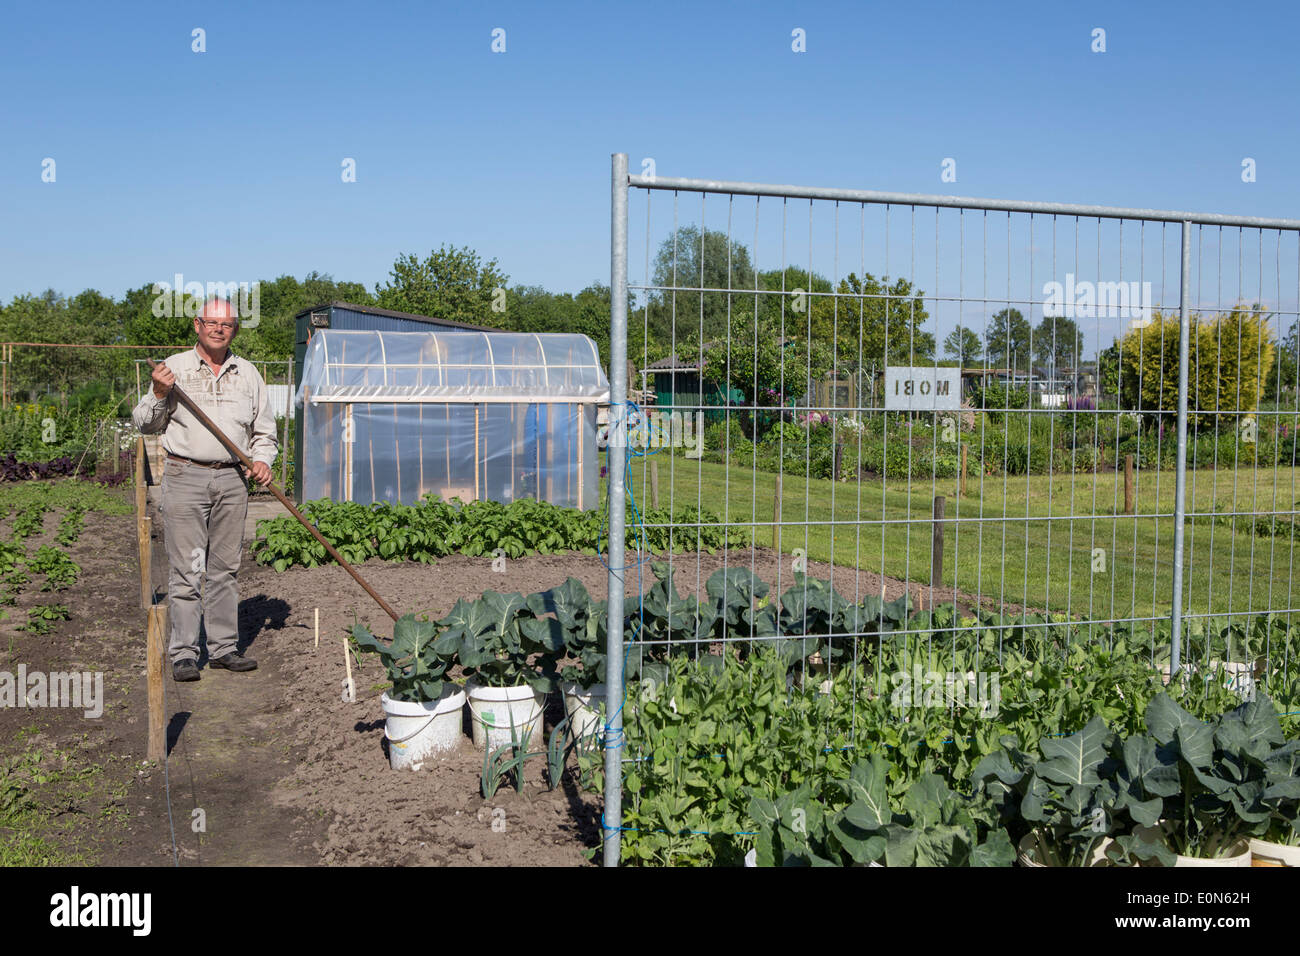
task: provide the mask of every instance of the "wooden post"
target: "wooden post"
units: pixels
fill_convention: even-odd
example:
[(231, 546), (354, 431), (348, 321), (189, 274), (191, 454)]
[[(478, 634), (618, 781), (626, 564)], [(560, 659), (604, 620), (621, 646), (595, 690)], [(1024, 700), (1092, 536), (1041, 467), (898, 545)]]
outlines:
[(650, 483), (651, 503), (652, 508), (656, 510), (660, 509), (659, 484), (659, 473), (657, 460), (651, 459), (649, 479)]
[(165, 656), (168, 608), (166, 604), (149, 606), (147, 620), (147, 692), (149, 713), (147, 755), (148, 760), (163, 760), (166, 756), (166, 727), (163, 688), (163, 667)]
[(285, 381), (287, 394), (286, 399), (285, 416), (283, 428), (283, 439), (280, 450), (281, 460), (281, 469), (280, 486), (288, 491), (287, 484), (287, 459), (289, 455), (290, 435), (290, 410), (293, 402), (292, 393), (293, 360), (290, 360), (286, 372)]
[(1134, 454), (1126, 454), (1124, 468), (1124, 486), (1125, 514), (1135, 514), (1134, 491)]
[(933, 530), (931, 580), (930, 609), (934, 609), (936, 602), (934, 590), (942, 587), (944, 538), (944, 529), (945, 497), (940, 495), (934, 497), (933, 508)]
[(145, 443), (143, 435), (137, 437), (136, 448), (135, 475), (135, 496), (137, 520), (143, 520), (147, 515), (147, 487), (145, 483)]
[[(574, 406), (577, 411), (577, 474), (578, 478), (577, 499), (577, 506), (579, 510), (584, 510), (584, 496), (583, 492), (585, 483), (584, 442), (585, 425), (586, 421), (585, 414), (585, 407), (582, 403)], [(513, 486), (513, 462), (514, 454), (512, 441), (512, 488)]]
[(319, 607), (314, 608), (314, 648), (318, 649), (319, 645)]
[(960, 476), (959, 497), (963, 498), (967, 497), (968, 452), (968, 446), (965, 442), (960, 445)]
[(345, 469), (345, 501), (353, 501), (354, 463), (354, 455), (355, 435), (353, 431), (353, 405), (349, 402), (345, 407), (343, 460)]
[(843, 451), (843, 443), (838, 435), (833, 450), (833, 466), (832, 481), (836, 481), (840, 480)]
[(139, 565), (140, 565), (141, 603), (141, 608), (147, 608), (153, 606), (153, 591), (151, 569), (152, 546), (151, 541), (151, 519), (146, 516), (140, 518), (137, 525)]
[(782, 483), (783, 473), (777, 471), (774, 489), (774, 518), (772, 538), (773, 542), (772, 548), (779, 552), (781, 548), (780, 541), (780, 527), (782, 508)]

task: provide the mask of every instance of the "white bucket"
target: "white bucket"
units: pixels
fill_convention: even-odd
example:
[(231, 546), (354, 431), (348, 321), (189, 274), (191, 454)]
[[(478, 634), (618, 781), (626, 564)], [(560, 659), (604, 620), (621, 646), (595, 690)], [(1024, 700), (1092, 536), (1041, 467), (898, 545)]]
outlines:
[(524, 747), (531, 748), (540, 744), (546, 695), (526, 684), (513, 687), (486, 687), (472, 680), (466, 684), (474, 744), (480, 749), (494, 750), (509, 745), (517, 738)]
[(1250, 839), (1251, 863), (1252, 867), (1300, 867), (1300, 847), (1274, 843), (1256, 839)]
[[(1043, 868), (1049, 866), (1041, 861), (1049, 857), (1049, 850), (1043, 834), (1037, 829), (1023, 836), (1018, 845), (1017, 860), (1022, 867)], [(1093, 867), (1113, 865), (1106, 855), (1106, 850), (1113, 840), (1107, 836), (1094, 848), (1088, 866)]]
[(595, 684), (588, 688), (583, 688), (575, 683), (564, 683), (562, 687), (566, 715), (569, 719), (568, 728), (568, 740), (581, 739), (600, 732), (602, 728), (602, 712), (605, 702), (606, 689), (604, 684)]
[(394, 769), (420, 769), (428, 757), (454, 749), (461, 739), (461, 712), (466, 700), (465, 693), (454, 685), (447, 684), (439, 700), (428, 702), (410, 702), (394, 700), (385, 692), (380, 698), (386, 717), (385, 735), (389, 743), (390, 766)]
[(1238, 841), (1227, 848), (1225, 855), (1212, 858), (1203, 858), (1178, 855), (1174, 867), (1250, 867), (1252, 858), (1251, 847), (1247, 840), (1243, 839)]
[(1256, 675), (1258, 670), (1253, 664), (1246, 662), (1229, 662), (1211, 661), (1210, 666), (1210, 672), (1216, 672), (1222, 667), (1226, 688), (1236, 691), (1243, 700), (1251, 700), (1255, 697), (1256, 689)]

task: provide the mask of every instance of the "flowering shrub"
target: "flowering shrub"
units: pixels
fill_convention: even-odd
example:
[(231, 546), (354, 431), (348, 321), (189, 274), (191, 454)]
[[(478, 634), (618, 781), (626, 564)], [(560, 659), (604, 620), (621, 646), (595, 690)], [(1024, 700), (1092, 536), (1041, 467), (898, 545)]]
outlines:
[(805, 415), (799, 417), (799, 422), (802, 426), (811, 428), (831, 424), (833, 418), (829, 413), (817, 411), (819, 412), (810, 412)]

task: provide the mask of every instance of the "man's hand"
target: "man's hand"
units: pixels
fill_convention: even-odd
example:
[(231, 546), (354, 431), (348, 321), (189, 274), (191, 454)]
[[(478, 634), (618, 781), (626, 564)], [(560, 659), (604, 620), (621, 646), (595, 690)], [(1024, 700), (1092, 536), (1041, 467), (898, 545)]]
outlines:
[(250, 473), (250, 476), (260, 485), (264, 487), (268, 485), (272, 479), (272, 472), (270, 466), (263, 462), (257, 461), (253, 463)]
[(158, 400), (167, 396), (175, 382), (175, 376), (163, 362), (158, 362), (150, 373), (153, 385), (153, 393)]

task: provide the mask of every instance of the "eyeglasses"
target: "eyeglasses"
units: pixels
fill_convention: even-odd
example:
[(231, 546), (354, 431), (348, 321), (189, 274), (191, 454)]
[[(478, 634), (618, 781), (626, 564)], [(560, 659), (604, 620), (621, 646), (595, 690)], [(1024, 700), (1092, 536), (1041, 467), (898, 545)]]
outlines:
[(198, 319), (201, 325), (210, 331), (218, 329), (222, 331), (232, 331), (236, 326), (232, 323), (222, 323), (212, 320)]

